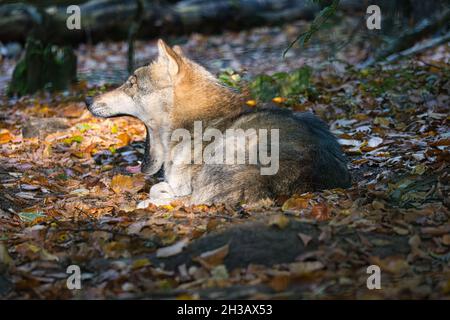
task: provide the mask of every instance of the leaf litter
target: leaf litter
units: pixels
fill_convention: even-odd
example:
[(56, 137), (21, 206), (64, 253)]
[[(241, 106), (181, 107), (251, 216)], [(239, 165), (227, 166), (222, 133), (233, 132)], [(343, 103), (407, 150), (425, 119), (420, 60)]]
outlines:
[[(448, 298), (450, 294), (449, 163), (449, 102), (448, 44), (426, 52), (418, 59), (407, 60), (389, 68), (376, 67), (359, 71), (349, 67), (344, 71), (318, 63), (325, 60), (312, 46), (301, 52), (294, 47), (281, 63), (278, 55), (289, 38), (303, 27), (301, 22), (288, 27), (257, 28), (249, 31), (212, 36), (192, 35), (182, 47), (188, 56), (199, 58), (228, 85), (239, 89), (248, 86), (250, 95), (247, 104), (257, 108), (264, 103), (274, 103), (275, 107), (314, 112), (329, 124), (349, 159), (353, 180), (352, 188), (290, 195), (259, 207), (236, 210), (223, 206), (204, 206), (184, 207), (180, 203), (137, 210), (137, 204), (146, 199), (150, 188), (159, 178), (139, 174), (144, 149), (145, 127), (133, 118), (97, 119), (91, 116), (82, 102), (85, 96), (107, 91), (111, 87), (108, 83), (89, 78), (89, 68), (124, 44), (104, 44), (90, 47), (96, 55), (88, 55), (84, 44), (79, 50), (81, 73), (87, 77), (68, 93), (27, 97), (20, 99), (2, 99), (0, 125), (0, 266), (11, 285), (0, 293), (5, 298), (127, 298), (132, 297), (177, 298)], [(262, 222), (267, 233), (267, 248), (280, 248), (272, 264), (251, 263), (236, 268), (235, 257), (244, 251), (247, 258), (257, 260), (258, 250), (246, 242), (244, 234), (225, 239), (227, 232), (237, 226)], [(66, 288), (66, 267), (72, 264), (80, 265), (83, 272), (83, 290), (78, 294)], [(366, 289), (367, 267), (371, 264), (378, 264), (383, 271), (382, 290), (372, 291)], [(138, 42), (136, 49), (141, 58), (150, 59), (156, 54), (153, 42)], [(339, 55), (350, 65), (365, 54), (350, 47)], [(283, 255), (294, 246), (303, 252), (283, 262)], [(437, 58), (441, 69), (422, 63)], [(209, 237), (220, 239), (205, 246), (200, 241)], [(293, 235), (288, 241), (282, 237), (291, 231)], [(175, 269), (168, 267), (170, 261), (176, 261)], [(108, 65), (99, 64), (98, 68), (107, 70)], [(295, 221), (303, 227), (296, 231)], [(263, 56), (268, 63), (260, 64)], [(224, 52), (230, 58), (223, 61)]]

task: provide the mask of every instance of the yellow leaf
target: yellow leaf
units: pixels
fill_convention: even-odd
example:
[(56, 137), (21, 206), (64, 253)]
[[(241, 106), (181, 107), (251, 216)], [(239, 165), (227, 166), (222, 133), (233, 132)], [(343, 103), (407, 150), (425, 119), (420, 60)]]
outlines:
[(423, 164), (419, 164), (415, 166), (412, 171), (412, 174), (423, 175), (427, 170), (427, 166)]
[(174, 209), (174, 207), (173, 206), (169, 204), (170, 205), (163, 205), (159, 206), (159, 207), (164, 209), (168, 211), (173, 211)]
[(257, 105), (255, 104), (257, 104), (255, 100), (247, 100), (246, 103), (249, 107), (253, 107)]
[(152, 264), (151, 263), (147, 258), (141, 258), (143, 259), (138, 259), (133, 262), (132, 267), (134, 269), (136, 269), (141, 268)]
[(286, 101), (286, 98), (280, 97), (274, 97), (272, 100), (273, 102), (278, 103), (282, 103)]

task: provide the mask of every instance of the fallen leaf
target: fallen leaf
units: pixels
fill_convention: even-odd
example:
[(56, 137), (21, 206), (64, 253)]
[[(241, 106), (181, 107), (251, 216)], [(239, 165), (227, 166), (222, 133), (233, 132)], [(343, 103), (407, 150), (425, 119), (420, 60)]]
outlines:
[(379, 266), (381, 270), (394, 274), (403, 274), (409, 269), (409, 265), (406, 259), (402, 258), (404, 257), (396, 256), (388, 257), (384, 259), (378, 258), (380, 257), (375, 256), (370, 258), (371, 262), (372, 263)]
[(0, 265), (3, 264), (7, 266), (9, 266), (13, 264), (13, 261), (9, 254), (7, 249), (4, 243), (0, 241)]
[(331, 219), (330, 211), (326, 204), (317, 204), (312, 208), (311, 215), (316, 219), (320, 221), (325, 221)]
[(5, 144), (10, 142), (15, 137), (7, 130), (5, 129), (0, 132), (0, 144)]
[(409, 234), (409, 230), (407, 229), (395, 226), (393, 228), (394, 232), (400, 235), (407, 235)]
[(380, 125), (385, 127), (389, 127), (390, 121), (390, 119), (385, 117), (376, 117), (373, 122), (374, 122), (374, 124)]
[(128, 176), (119, 174), (119, 175), (114, 176), (111, 181), (111, 187), (113, 191), (117, 194), (120, 194), (124, 192), (132, 193), (136, 193), (142, 189), (144, 187), (145, 183), (145, 177), (142, 175)]
[(299, 238), (301, 239), (305, 247), (306, 247), (313, 238), (313, 237), (310, 236), (303, 233), (298, 233)]
[(278, 103), (282, 103), (286, 101), (287, 99), (283, 97), (274, 97), (272, 100), (273, 102)]
[(20, 219), (21, 220), (25, 222), (31, 223), (35, 221), (35, 220), (39, 218), (46, 217), (46, 215), (42, 212), (20, 212), (18, 215)]
[(128, 234), (137, 234), (141, 231), (143, 227), (147, 225), (147, 221), (138, 221), (129, 225), (127, 230)]
[(50, 261), (58, 261), (59, 259), (58, 257), (50, 253), (45, 249), (38, 246), (32, 243), (26, 242), (15, 246), (15, 250), (21, 255), (26, 257), (32, 260), (39, 258), (43, 260)]
[(324, 264), (319, 261), (308, 261), (304, 262), (298, 262), (290, 263), (289, 265), (289, 269), (292, 274), (297, 275), (305, 275), (310, 273), (324, 268)]
[(127, 172), (134, 174), (141, 172), (141, 165), (139, 164), (140, 165), (132, 166), (128, 166), (125, 168)]
[(68, 118), (78, 118), (87, 110), (84, 102), (72, 102), (65, 105), (59, 105), (58, 107), (61, 111), (61, 115)]
[(450, 246), (450, 235), (448, 234), (447, 234), (443, 236), (442, 239), (442, 243), (447, 246)]
[(274, 290), (278, 292), (284, 291), (285, 290), (289, 287), (291, 280), (291, 275), (287, 272), (277, 272), (279, 273), (275, 274), (269, 283), (269, 286)]
[(369, 140), (367, 144), (369, 147), (374, 148), (380, 145), (383, 141), (383, 139), (379, 137), (373, 137), (370, 139)]
[(136, 269), (141, 268), (152, 264), (151, 263), (147, 258), (141, 258), (143, 259), (138, 259), (133, 261), (132, 266), (133, 269)]
[(283, 229), (288, 226), (288, 225), (290, 221), (285, 215), (281, 214), (279, 214), (272, 216), (269, 220), (269, 226), (275, 226), (279, 228), (279, 229)]
[(255, 100), (247, 100), (246, 103), (249, 107), (255, 107), (257, 103), (256, 102)]
[(428, 168), (429, 167), (423, 164), (419, 164), (415, 166), (412, 171), (412, 174), (423, 175), (427, 170)]
[(200, 256), (193, 258), (194, 261), (198, 262), (208, 269), (219, 265), (224, 263), (223, 262), (224, 258), (228, 255), (229, 251), (229, 244), (227, 244), (223, 246), (213, 250), (202, 253)]
[(285, 201), (283, 205), (282, 206), (282, 210), (285, 211), (293, 211), (300, 210), (308, 208), (309, 204), (309, 198), (297, 197), (292, 197)]
[(185, 247), (186, 247), (189, 242), (189, 239), (183, 239), (179, 241), (172, 245), (167, 247), (159, 248), (156, 253), (156, 257), (161, 258), (169, 257), (181, 253)]
[(117, 137), (120, 141), (119, 145), (118, 143), (117, 146), (118, 147), (122, 147), (128, 145), (131, 140), (131, 137), (126, 133), (120, 133)]
[(215, 267), (211, 270), (211, 275), (213, 279), (218, 280), (225, 280), (229, 278), (228, 270), (227, 270), (226, 266), (222, 264)]

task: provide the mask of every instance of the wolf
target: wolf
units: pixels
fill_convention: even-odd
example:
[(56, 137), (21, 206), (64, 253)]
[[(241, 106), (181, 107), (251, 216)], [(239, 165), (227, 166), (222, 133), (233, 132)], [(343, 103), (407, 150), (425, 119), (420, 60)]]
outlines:
[[(346, 159), (336, 139), (328, 129), (326, 124), (311, 113), (297, 113), (281, 108), (251, 108), (246, 105), (243, 95), (222, 84), (207, 70), (187, 57), (178, 46), (170, 47), (162, 40), (158, 40), (158, 57), (148, 65), (137, 69), (123, 85), (109, 92), (102, 94), (87, 102), (88, 109), (94, 116), (107, 118), (125, 115), (137, 118), (143, 122), (147, 131), (144, 157), (141, 167), (142, 172), (152, 176), (163, 168), (164, 180), (151, 187), (149, 199), (143, 206), (153, 203), (157, 205), (168, 204), (175, 200), (181, 200), (187, 204), (227, 204), (232, 205), (253, 204), (265, 199), (275, 200), (295, 194), (325, 189), (350, 187), (351, 181)], [(245, 146), (247, 151), (261, 141), (262, 137), (258, 130), (277, 130), (279, 140), (267, 147), (268, 151), (277, 151), (278, 168), (274, 174), (261, 174), (262, 162), (218, 163), (192, 161), (192, 149), (197, 148), (188, 143), (186, 148), (179, 149), (179, 141), (173, 139), (174, 133), (180, 130), (195, 135), (195, 124), (199, 121), (204, 128), (212, 128), (224, 136), (215, 137), (214, 151), (228, 147), (234, 137), (227, 137), (226, 131), (232, 129), (250, 134)], [(245, 160), (249, 160), (249, 154), (245, 154)], [(206, 151), (206, 147), (202, 146), (200, 151)]]

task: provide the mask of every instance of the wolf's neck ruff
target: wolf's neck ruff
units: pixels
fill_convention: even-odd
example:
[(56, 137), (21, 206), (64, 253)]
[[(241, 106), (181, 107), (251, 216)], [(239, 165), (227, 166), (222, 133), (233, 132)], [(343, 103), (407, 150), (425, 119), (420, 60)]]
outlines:
[(174, 101), (173, 110), (171, 116), (171, 127), (174, 129), (182, 128), (191, 129), (195, 121), (201, 121), (208, 122), (217, 119), (234, 117), (243, 112), (245, 108), (242, 97), (238, 94), (220, 84), (214, 78), (214, 82), (206, 81), (195, 74), (195, 70), (190, 70), (180, 82), (174, 86)]

